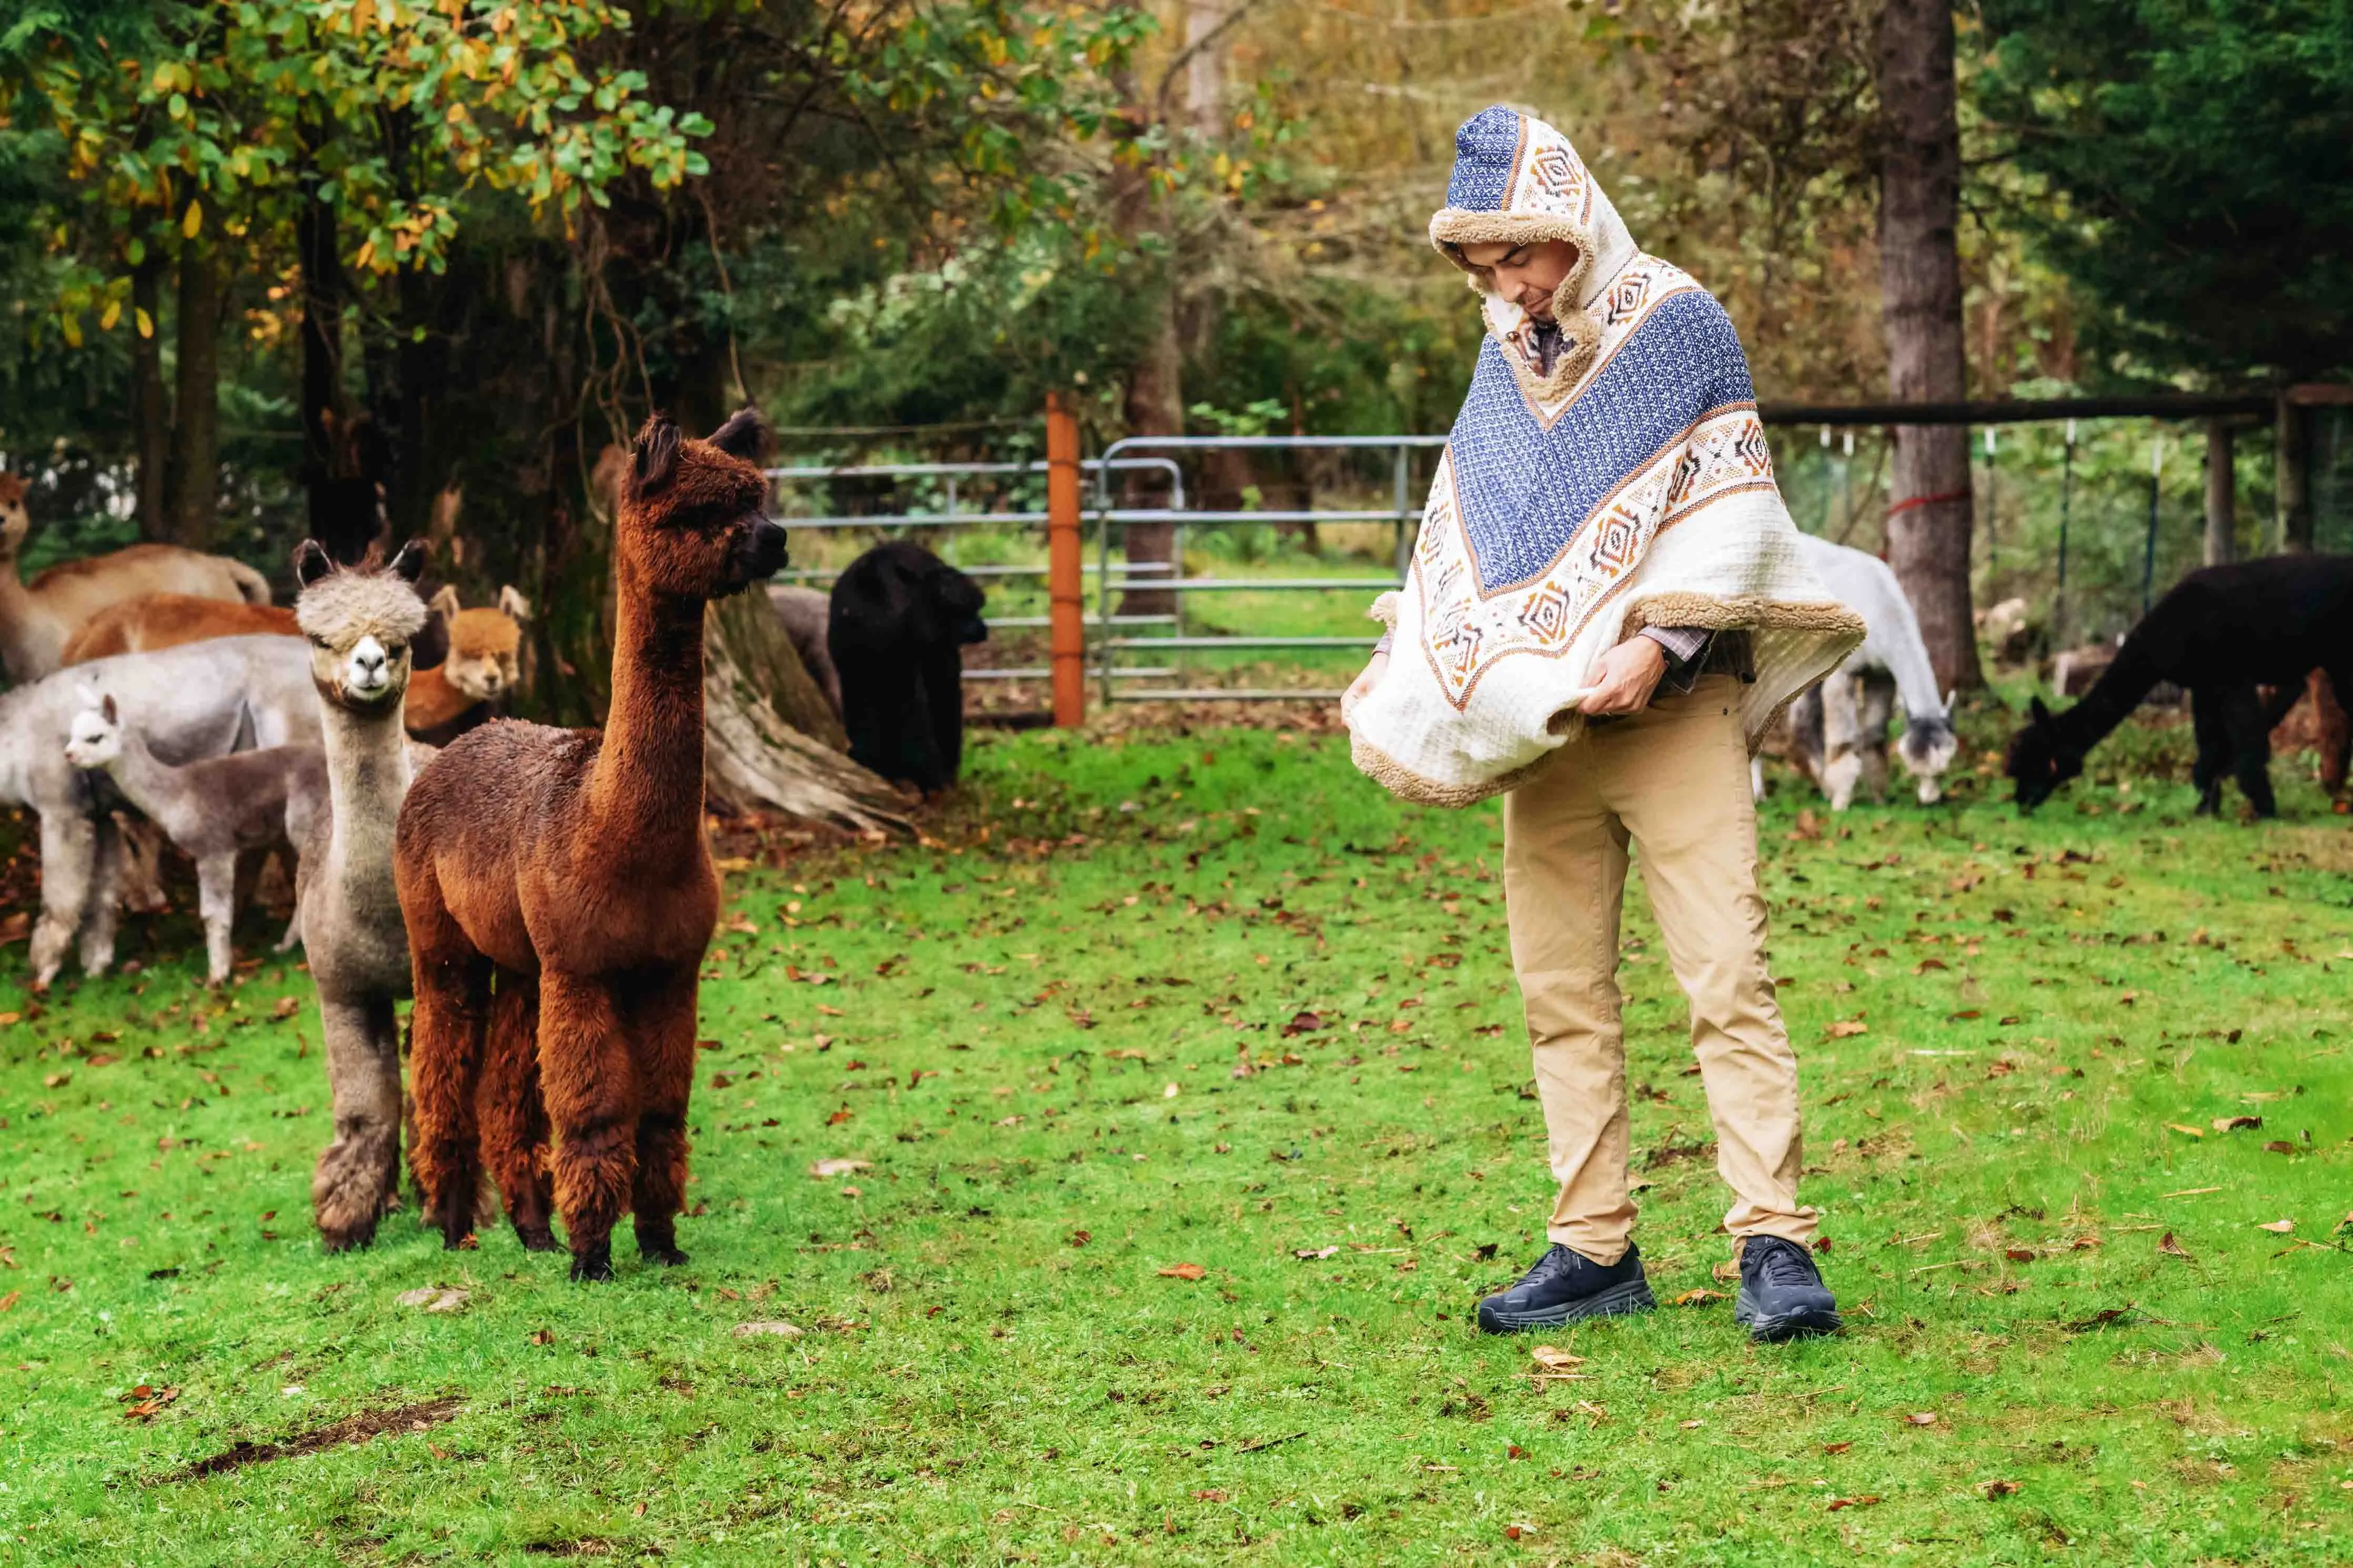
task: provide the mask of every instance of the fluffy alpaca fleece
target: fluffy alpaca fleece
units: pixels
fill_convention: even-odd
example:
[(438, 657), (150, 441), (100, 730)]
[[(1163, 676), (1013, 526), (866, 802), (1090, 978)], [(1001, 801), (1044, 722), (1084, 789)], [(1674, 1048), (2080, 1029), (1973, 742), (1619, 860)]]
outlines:
[(302, 589), (296, 613), (311, 643), (311, 669), (325, 750), (331, 802), (304, 847), (298, 879), (298, 915), (321, 1009), (333, 1114), (333, 1138), (316, 1163), (312, 1183), (313, 1209), (323, 1244), (330, 1251), (367, 1245), (396, 1198), (402, 1111), (396, 1002), (410, 993), (409, 943), (393, 875), (393, 834), (412, 773), (401, 715), (410, 668), (409, 639), (426, 625), (427, 612), (413, 585), (424, 564), (425, 548), (412, 542), (385, 567), (337, 568), (316, 542), (306, 542), (295, 557)]
[(2030, 703), (2030, 721), (2012, 736), (2005, 765), (2021, 811), (2031, 810), (2081, 772), (2087, 752), (2118, 725), (2160, 681), (2180, 685), (2191, 693), (2198, 744), (2194, 776), (2202, 814), (2219, 812), (2222, 777), (2234, 775), (2258, 817), (2276, 815), (2268, 773), (2270, 721), (2256, 688), (2298, 688), (2314, 668), (2325, 670), (2337, 692), (2353, 688), (2353, 559), (2301, 553), (2206, 568), (2188, 574), (2126, 637), (2116, 656), (2079, 703), (2055, 714), (2037, 696)]
[[(1404, 799), (1461, 806), (1512, 787), (1542, 766), (1573, 765), (1584, 721), (1578, 710), (1601, 655), (1646, 626), (1746, 632), (1755, 673), (1737, 706), (1752, 751), (1791, 698), (1833, 668), (1863, 637), (1863, 622), (1829, 595), (1807, 566), (1779, 496), (1738, 336), (1720, 305), (1689, 275), (1640, 250), (1568, 141), (1546, 123), (1495, 106), (1462, 125), (1447, 205), (1431, 221), (1432, 242), (1472, 274), (1487, 327), (1466, 401), (1436, 469), (1405, 585), (1373, 606), (1392, 629), (1394, 648), (1382, 680), (1345, 712), (1358, 768)], [(1466, 244), (1568, 239), (1579, 256), (1554, 299), (1567, 346), (1547, 371), (1534, 320), (1462, 258)]]
[(291, 607), (228, 602), (179, 594), (150, 594), (110, 606), (85, 622), (64, 645), (60, 664), (70, 666), (121, 653), (151, 651), (222, 637), (257, 635), (301, 636)]
[(24, 481), (17, 475), (0, 473), (0, 661), (12, 680), (23, 685), (58, 669), (67, 640), (90, 618), (111, 605), (147, 594), (170, 592), (236, 603), (267, 604), (270, 598), (267, 581), (250, 567), (230, 559), (164, 544), (137, 544), (101, 556), (54, 565), (26, 584), (19, 577), (16, 562), (30, 528)]
[(562, 1214), (578, 1280), (611, 1278), (610, 1233), (626, 1208), (649, 1261), (681, 1263), (674, 1227), (686, 1175), (699, 968), (719, 910), (718, 880), (703, 836), (703, 622), (709, 599), (741, 591), (785, 564), (785, 531), (762, 514), (768, 484), (754, 461), (763, 427), (748, 409), (703, 441), (685, 440), (667, 419), (649, 420), (632, 449), (616, 524), (617, 624), (609, 721), (603, 733), (499, 721), (457, 739), (425, 768), (400, 815), (395, 868), (414, 953), (415, 1172), (448, 1247), (460, 1246), (472, 1227), (477, 1173), (488, 1167), (525, 1247), (552, 1250), (551, 1207)]
[(1817, 575), (1839, 599), (1862, 616), (1869, 628), (1862, 643), (1833, 674), (1792, 704), (1788, 714), (1793, 762), (1821, 785), (1834, 812), (1847, 810), (1859, 786), (1876, 798), (1883, 796), (1888, 778), (1887, 735), (1895, 699), (1900, 696), (1907, 721), (1897, 752), (1914, 777), (1920, 804), (1933, 804), (1941, 798), (1941, 778), (1958, 750), (1947, 697), (1941, 697), (1914, 611), (1892, 570), (1877, 555), (1803, 534), (1800, 546)]
[(318, 742), (319, 729), (308, 661), (299, 642), (280, 637), (246, 637), (101, 659), (0, 695), (0, 805), (28, 806), (39, 814), (42, 907), (31, 935), (30, 958), (36, 987), (51, 984), (79, 932), (81, 963), (88, 973), (101, 973), (113, 961), (121, 840), (109, 806), (88, 775), (67, 761), (63, 748), (87, 685), (96, 686), (141, 716), (142, 733), (158, 758), (174, 763), (223, 755), (237, 748)]
[(913, 542), (894, 541), (877, 545), (852, 563), (839, 577), (830, 595), (828, 666), (839, 671), (841, 712), (853, 760), (881, 776), (928, 794), (953, 786), (960, 772), (964, 731), (961, 648), (986, 639), (985, 595), (974, 580)]

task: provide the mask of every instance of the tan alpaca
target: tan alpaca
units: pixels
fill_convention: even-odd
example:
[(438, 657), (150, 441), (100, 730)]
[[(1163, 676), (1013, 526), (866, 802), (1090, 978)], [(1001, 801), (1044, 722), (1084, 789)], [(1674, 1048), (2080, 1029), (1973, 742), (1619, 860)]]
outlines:
[(174, 593), (235, 603), (268, 604), (270, 591), (261, 574), (239, 562), (170, 545), (139, 544), (87, 560), (60, 563), (24, 584), (16, 564), (30, 526), (24, 481), (19, 476), (0, 473), (0, 659), (12, 681), (22, 685), (59, 668), (65, 641), (90, 617), (112, 604), (146, 594)]
[[(322, 750), (316, 744), (296, 744), (238, 752), (174, 766), (157, 758), (136, 730), (126, 724), (113, 697), (90, 689), (85, 707), (75, 715), (64, 750), (68, 761), (81, 769), (105, 772), (122, 793), (196, 863), (200, 909), (206, 937), (209, 986), (226, 984), (231, 972), (235, 881), (240, 851), (305, 844), (327, 802), (328, 784)], [(276, 949), (283, 953), (300, 939), (299, 910)]]
[(531, 617), (530, 603), (512, 585), (502, 586), (496, 607), (462, 608), (454, 585), (444, 585), (429, 605), (448, 627), (449, 652), (442, 664), (413, 674), (406, 700), (405, 726), (412, 739), (438, 747), (498, 715), (497, 703), (519, 683), (522, 623)]
[(236, 603), (177, 593), (145, 594), (105, 607), (86, 620), (63, 644), (59, 663), (68, 667), (115, 654), (152, 651), (218, 637), (248, 635), (301, 635), (291, 608), (266, 604)]
[(313, 829), (298, 868), (298, 916), (321, 1008), (335, 1131), (314, 1171), (311, 1196), (323, 1243), (331, 1252), (369, 1243), (396, 1194), (402, 1114), (398, 1027), (394, 1005), (412, 990), (408, 940), (393, 879), (393, 837), (412, 770), (401, 711), (410, 676), (410, 642), (427, 624), (427, 609), (414, 589), (426, 552), (418, 542), (405, 546), (388, 567), (337, 568), (316, 542), (305, 542), (294, 558), (302, 589), (295, 609), (311, 648), (328, 770), (331, 806)]

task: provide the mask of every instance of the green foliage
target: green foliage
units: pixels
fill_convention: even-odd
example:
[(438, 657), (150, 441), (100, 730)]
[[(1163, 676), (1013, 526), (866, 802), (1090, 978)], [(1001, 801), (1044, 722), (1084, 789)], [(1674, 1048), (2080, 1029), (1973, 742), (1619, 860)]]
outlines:
[[(330, 1121), (310, 983), (276, 960), (220, 996), (199, 987), (193, 920), (129, 923), (142, 974), (63, 987), (36, 1016), (11, 973), (0, 985), (0, 1099), (10, 1124), (0, 1276), (0, 1553), (13, 1563), (328, 1563), (350, 1560), (639, 1561), (1421, 1563), (1937, 1562), (2338, 1563), (2353, 1520), (2341, 1349), (2353, 1289), (2341, 1250), (2353, 1069), (2341, 1040), (2353, 890), (2342, 824), (2302, 784), (2279, 825), (2191, 822), (2187, 785), (2071, 790), (2030, 820), (1983, 798), (1832, 818), (1780, 776), (1761, 815), (1776, 973), (1804, 1072), (1807, 1200), (1822, 1207), (1845, 1337), (1760, 1351), (1730, 1322), (1721, 1187), (1682, 1001), (1637, 876), (1629, 884), (1626, 1048), (1644, 1256), (1665, 1306), (1650, 1317), (1535, 1337), (1586, 1360), (1540, 1370), (1525, 1340), (1477, 1338), (1467, 1310), (1540, 1250), (1552, 1189), (1503, 923), (1497, 812), (1402, 808), (1355, 774), (1339, 738), (1207, 731), (978, 738), (964, 803), (917, 846), (792, 848), (785, 869), (741, 869), (704, 986), (684, 1268), (641, 1268), (624, 1241), (618, 1282), (584, 1289), (497, 1225), (459, 1253), (400, 1212), (369, 1252), (322, 1258), (309, 1232), (308, 1174)], [(406, 1405), (457, 1400), (417, 1428), (189, 1475), (197, 1461)], [(427, 1286), (468, 1292), (458, 1311), (400, 1304)]]
[(1991, 56), (1977, 82), (1981, 112), (2007, 138), (2007, 155), (2032, 183), (2010, 216), (2075, 284), (2111, 374), (2316, 376), (2353, 367), (2353, 12), (2337, 0), (1990, 0), (1982, 9)]

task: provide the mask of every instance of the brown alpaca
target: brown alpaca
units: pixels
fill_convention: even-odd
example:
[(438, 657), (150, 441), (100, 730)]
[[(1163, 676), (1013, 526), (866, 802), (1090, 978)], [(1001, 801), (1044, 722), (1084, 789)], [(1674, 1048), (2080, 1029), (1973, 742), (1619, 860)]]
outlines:
[(330, 1252), (368, 1244), (396, 1196), (402, 1112), (396, 1002), (410, 992), (409, 947), (393, 876), (393, 839), (412, 771), (400, 715), (411, 669), (411, 645), (428, 619), (414, 584), (424, 565), (425, 546), (411, 541), (386, 567), (338, 568), (317, 542), (305, 542), (294, 557), (301, 591), (295, 610), (309, 639), (331, 800), (303, 847), (298, 870), (298, 917), (321, 1011), (333, 1116), (333, 1140), (320, 1156), (311, 1180), (314, 1212), (323, 1244)]
[(414, 962), (412, 1074), (417, 1135), (412, 1158), (428, 1213), (452, 1248), (471, 1230), (479, 1171), (487, 1164), (526, 1248), (552, 1250), (551, 1201), (565, 1223), (575, 1280), (611, 1278), (610, 1232), (626, 1208), (649, 1260), (681, 1263), (674, 1229), (687, 1168), (686, 1119), (695, 1050), (698, 969), (716, 921), (719, 883), (703, 837), (703, 618), (707, 601), (741, 591), (785, 564), (785, 531), (762, 513), (768, 486), (754, 460), (765, 432), (747, 408), (703, 441), (685, 439), (667, 418), (649, 419), (634, 444), (616, 525), (617, 627), (608, 727), (600, 733), (499, 721), (459, 738), (425, 767), (401, 811), (394, 860)]
[(20, 579), (16, 562), (30, 528), (24, 480), (17, 475), (0, 473), (0, 659), (12, 681), (23, 685), (58, 669), (66, 640), (90, 617), (116, 602), (152, 593), (176, 593), (235, 603), (267, 604), (270, 595), (266, 579), (250, 567), (230, 559), (169, 545), (142, 544), (49, 568), (26, 584)]
[(405, 723), (411, 739), (438, 747), (501, 715), (498, 705), (519, 681), (522, 622), (530, 618), (529, 602), (512, 585), (502, 587), (496, 607), (461, 608), (454, 586), (444, 585), (429, 605), (448, 628), (448, 653), (438, 666), (416, 671), (407, 692)]
[(64, 643), (59, 664), (69, 666), (119, 654), (149, 651), (225, 637), (269, 634), (300, 636), (295, 613), (290, 607), (261, 604), (232, 603), (188, 595), (158, 593), (145, 595), (108, 606), (83, 623)]

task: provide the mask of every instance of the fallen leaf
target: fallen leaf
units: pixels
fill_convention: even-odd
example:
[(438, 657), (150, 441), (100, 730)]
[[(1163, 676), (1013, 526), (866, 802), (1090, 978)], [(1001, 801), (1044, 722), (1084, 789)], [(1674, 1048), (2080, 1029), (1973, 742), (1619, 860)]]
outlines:
[(1195, 1490), (1191, 1494), (1194, 1500), (1210, 1502), (1223, 1502), (1229, 1500), (1229, 1493), (1221, 1489), (1206, 1489)]
[(1833, 1039), (1857, 1037), (1868, 1033), (1868, 1025), (1859, 1020), (1843, 1020), (1831, 1023), (1826, 1030), (1827, 1037)]
[(1565, 1372), (1586, 1364), (1586, 1359), (1556, 1347), (1549, 1345), (1538, 1345), (1531, 1351), (1531, 1358), (1540, 1367), (1549, 1372)]
[(1083, 1247), (1092, 1239), (1091, 1231), (1083, 1229), (1077, 1229), (1071, 1233), (1067, 1238), (1067, 1244), (1073, 1247)]
[(1523, 1538), (1524, 1534), (1532, 1533), (1535, 1527), (1514, 1523), (1504, 1527), (1504, 1534), (1507, 1540), (1517, 1541)]
[(0, 1297), (0, 1312), (5, 1312), (12, 1310), (21, 1298), (21, 1291), (13, 1289)]
[(828, 1158), (816, 1161), (808, 1167), (808, 1173), (815, 1178), (828, 1179), (871, 1169), (871, 1163), (852, 1158)]
[(2132, 1310), (2131, 1305), (2126, 1307), (2104, 1309), (2085, 1319), (2069, 1322), (2064, 1325), (2070, 1332), (2086, 1332), (2125, 1321)]
[(838, 1125), (851, 1119), (854, 1114), (846, 1103), (842, 1107), (827, 1119), (826, 1125), (829, 1126)]
[(1186, 1262), (1161, 1268), (1157, 1272), (1159, 1276), (1196, 1281), (1206, 1278), (1206, 1267), (1197, 1263)]
[(2195, 1139), (2202, 1139), (2205, 1134), (2202, 1130), (2183, 1124), (2176, 1123), (2168, 1123), (2168, 1129)]
[(761, 1337), (794, 1338), (802, 1336), (805, 1331), (786, 1320), (740, 1322), (732, 1331), (734, 1337), (746, 1339)]
[(2006, 1248), (2004, 1255), (2009, 1260), (2016, 1262), (2031, 1262), (2039, 1256), (2033, 1250), (2026, 1248)]
[(1846, 1452), (1853, 1446), (1852, 1440), (1822, 1445), (1822, 1451), (1827, 1455), (1835, 1455)]
[(2165, 1231), (2158, 1246), (2158, 1250), (2160, 1254), (2194, 1261), (2191, 1255), (2178, 1243), (2172, 1231)]
[(1936, 1413), (1930, 1411), (1912, 1413), (1905, 1418), (1906, 1423), (1913, 1426), (1925, 1427), (1936, 1425), (1938, 1419)]
[(288, 995), (280, 998), (273, 1009), (272, 1017), (276, 1020), (283, 1020), (295, 1016), (301, 1010), (301, 1004), (298, 997)]
[(2019, 1483), (2007, 1479), (1992, 1479), (1982, 1484), (1978, 1489), (1989, 1500), (2014, 1494), (2020, 1490)]
[(1673, 1298), (1672, 1304), (1677, 1306), (1700, 1306), (1729, 1299), (1724, 1293), (1703, 1288), (1687, 1289)]
[(461, 1310), (470, 1300), (470, 1292), (459, 1289), (429, 1286), (418, 1288), (400, 1294), (395, 1299), (397, 1304), (405, 1307), (420, 1308), (428, 1312), (453, 1312)]
[(1827, 1511), (1836, 1512), (1846, 1509), (1873, 1506), (1883, 1500), (1879, 1495), (1872, 1494), (1854, 1497), (1833, 1498), (1827, 1505)]
[(1321, 1260), (1335, 1255), (1340, 1249), (1335, 1245), (1319, 1249), (1306, 1248), (1293, 1249), (1293, 1257), (1301, 1260)]
[(2272, 1140), (2263, 1145), (2264, 1152), (2281, 1154), (2293, 1154), (2297, 1152), (2296, 1147), (2293, 1142), (2285, 1140)]
[(1325, 1021), (1317, 1014), (1308, 1011), (1302, 1011), (1295, 1014), (1292, 1019), (1281, 1028), (1280, 1034), (1283, 1037), (1291, 1037), (1301, 1034), (1321, 1030), (1328, 1026)]
[(2263, 1124), (2261, 1115), (2238, 1115), (2238, 1116), (2214, 1118), (2211, 1123), (2212, 1130), (2219, 1132), (2243, 1130), (2260, 1129)]
[(140, 1384), (132, 1393), (137, 1402), (127, 1405), (123, 1413), (125, 1417), (143, 1421), (151, 1419), (164, 1408), (176, 1400), (181, 1391), (178, 1387), (168, 1387), (159, 1390), (151, 1389), (149, 1385)]
[(1691, 1419), (1678, 1423), (1679, 1428), (1686, 1430), (1700, 1428), (1704, 1423), (1699, 1419)]
[(2290, 1234), (2294, 1228), (2293, 1219), (2284, 1217), (2274, 1222), (2259, 1224), (2256, 1227), (2276, 1234), (2284, 1235)]

